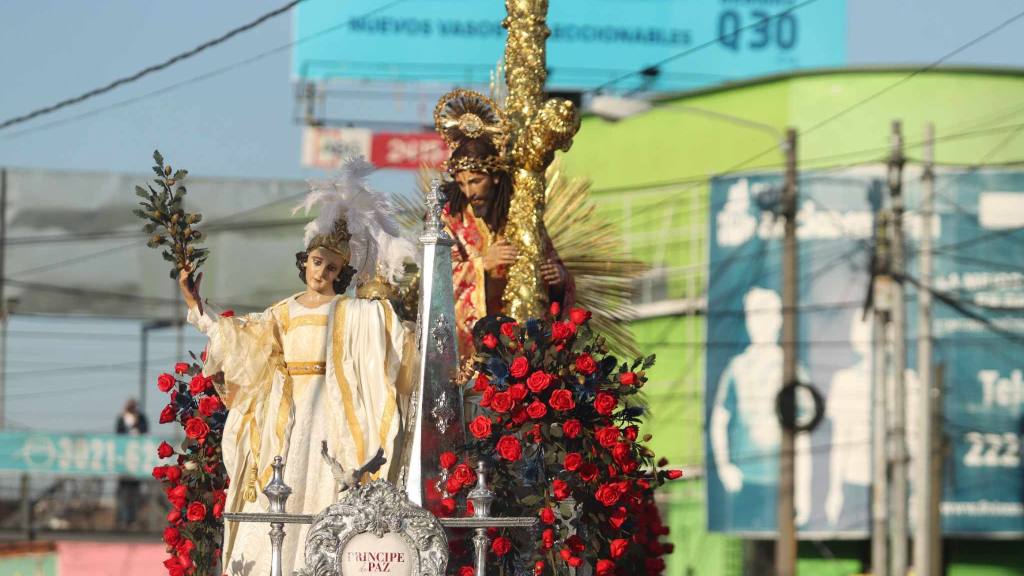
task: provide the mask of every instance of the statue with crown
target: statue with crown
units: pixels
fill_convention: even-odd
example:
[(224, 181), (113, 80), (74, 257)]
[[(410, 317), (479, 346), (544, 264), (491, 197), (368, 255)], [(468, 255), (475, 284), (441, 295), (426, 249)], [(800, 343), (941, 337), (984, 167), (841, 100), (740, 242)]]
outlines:
[(153, 473), (165, 486), (171, 509), (165, 534), (168, 574), (293, 575), (411, 574), (440, 575), (661, 574), (670, 547), (652, 494), (659, 485), (681, 474), (657, 460), (639, 431), (645, 407), (638, 393), (655, 358), (640, 355), (625, 328), (631, 279), (644, 268), (626, 256), (607, 225), (593, 215), (585, 180), (565, 178), (553, 162), (556, 150), (567, 150), (579, 125), (578, 113), (569, 101), (545, 98), (546, 0), (507, 0), (509, 38), (503, 67), (508, 86), (488, 96), (459, 88), (441, 97), (435, 112), (436, 127), (452, 150), (443, 175), (426, 175), (422, 202), (409, 203), (376, 190), (366, 182), (373, 168), (361, 158), (350, 159), (333, 179), (315, 182), (297, 210), (318, 213), (308, 224), (295, 262), (304, 289), (253, 315), (218, 314), (201, 295), (201, 216), (183, 211), (185, 170), (174, 171), (155, 153), (156, 187), (137, 188), (151, 246), (163, 250), (188, 307), (188, 321), (210, 340), (202, 355), (161, 376), (158, 387), (171, 396), (160, 422), (181, 424), (186, 436), (179, 447), (161, 446), (161, 458), (177, 457)]

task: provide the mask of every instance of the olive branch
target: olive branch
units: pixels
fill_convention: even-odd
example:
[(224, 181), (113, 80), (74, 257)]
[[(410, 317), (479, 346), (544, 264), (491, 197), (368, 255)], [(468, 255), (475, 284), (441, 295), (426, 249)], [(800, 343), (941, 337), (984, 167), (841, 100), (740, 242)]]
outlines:
[(157, 177), (153, 181), (158, 187), (149, 184), (135, 187), (135, 194), (141, 198), (140, 209), (134, 209), (133, 214), (148, 222), (142, 227), (144, 232), (151, 235), (147, 243), (148, 247), (156, 249), (163, 248), (162, 257), (174, 265), (169, 276), (176, 280), (181, 270), (191, 263), (191, 272), (195, 273), (209, 255), (209, 249), (196, 247), (204, 239), (201, 231), (192, 228), (202, 220), (201, 214), (186, 212), (183, 207), (183, 200), (187, 192), (183, 182), (188, 174), (187, 170), (181, 169), (172, 172), (172, 166), (164, 164), (164, 159), (157, 149), (153, 154), (155, 164), (152, 168)]

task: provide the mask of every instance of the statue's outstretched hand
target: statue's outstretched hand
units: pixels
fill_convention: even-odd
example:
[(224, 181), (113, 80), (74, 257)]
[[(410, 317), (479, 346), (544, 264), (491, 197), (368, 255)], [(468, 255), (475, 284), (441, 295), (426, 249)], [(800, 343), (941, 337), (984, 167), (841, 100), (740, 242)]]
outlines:
[(197, 308), (200, 314), (203, 314), (202, 301), (199, 293), (199, 289), (203, 274), (199, 273), (193, 281), (191, 274), (193, 267), (189, 264), (179, 272), (178, 282), (180, 290), (186, 303), (189, 308)]

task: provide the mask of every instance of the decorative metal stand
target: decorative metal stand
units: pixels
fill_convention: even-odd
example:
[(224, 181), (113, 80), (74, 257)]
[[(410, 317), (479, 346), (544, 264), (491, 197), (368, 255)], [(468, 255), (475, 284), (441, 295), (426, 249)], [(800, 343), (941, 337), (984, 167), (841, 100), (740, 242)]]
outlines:
[(486, 533), (488, 528), (533, 528), (538, 522), (537, 517), (490, 517), (490, 507), (495, 495), (488, 487), (486, 477), (486, 467), (484, 461), (479, 461), (477, 468), (477, 485), (468, 493), (468, 500), (473, 503), (474, 513), (473, 517), (457, 518), (447, 518), (441, 519), (441, 523), (447, 528), (475, 528), (475, 534), (473, 540), (475, 555), (475, 574), (482, 576), (486, 575), (486, 564), (488, 545), (488, 538)]
[(440, 511), (439, 493), (427, 485), (441, 477), (442, 471), (437, 458), (444, 451), (459, 451), (465, 444), (462, 390), (456, 381), (458, 357), (455, 322), (451, 256), (453, 241), (444, 231), (440, 216), (445, 201), (438, 179), (434, 179), (427, 195), (428, 214), (423, 234), (420, 238), (423, 248), (421, 296), (419, 305), (418, 340), (421, 357), (419, 385), (411, 399), (410, 421), (406, 423), (406, 430), (411, 431), (401, 466), (400, 485), (405, 487), (411, 500), (436, 514)]
[(275, 456), (272, 466), (273, 471), (271, 480), (263, 490), (270, 503), (268, 513), (225, 513), (223, 516), (226, 521), (270, 523), (271, 529), (269, 533), (271, 541), (271, 576), (284, 576), (282, 568), (282, 550), (285, 534), (284, 525), (288, 523), (297, 524), (312, 524), (314, 515), (287, 514), (285, 506), (288, 498), (293, 490), (283, 482), (283, 476), (284, 463), (280, 456)]

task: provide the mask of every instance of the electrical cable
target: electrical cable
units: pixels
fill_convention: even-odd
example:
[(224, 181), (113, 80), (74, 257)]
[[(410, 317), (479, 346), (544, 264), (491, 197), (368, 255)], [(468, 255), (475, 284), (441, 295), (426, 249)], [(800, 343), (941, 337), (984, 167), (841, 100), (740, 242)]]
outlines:
[(130, 75), (118, 79), (98, 88), (93, 89), (74, 97), (63, 100), (52, 105), (46, 106), (20, 116), (13, 117), (0, 122), (0, 132), (12, 126), (23, 123), (38, 117), (50, 114), (64, 108), (75, 105), (123, 86), (134, 82), (148, 75), (168, 68), (179, 62), (189, 59), (232, 38), (237, 35), (250, 30), (288, 11), (296, 5), (306, 0), (293, 0), (282, 6), (191, 49), (176, 55), (158, 64), (149, 66)]

